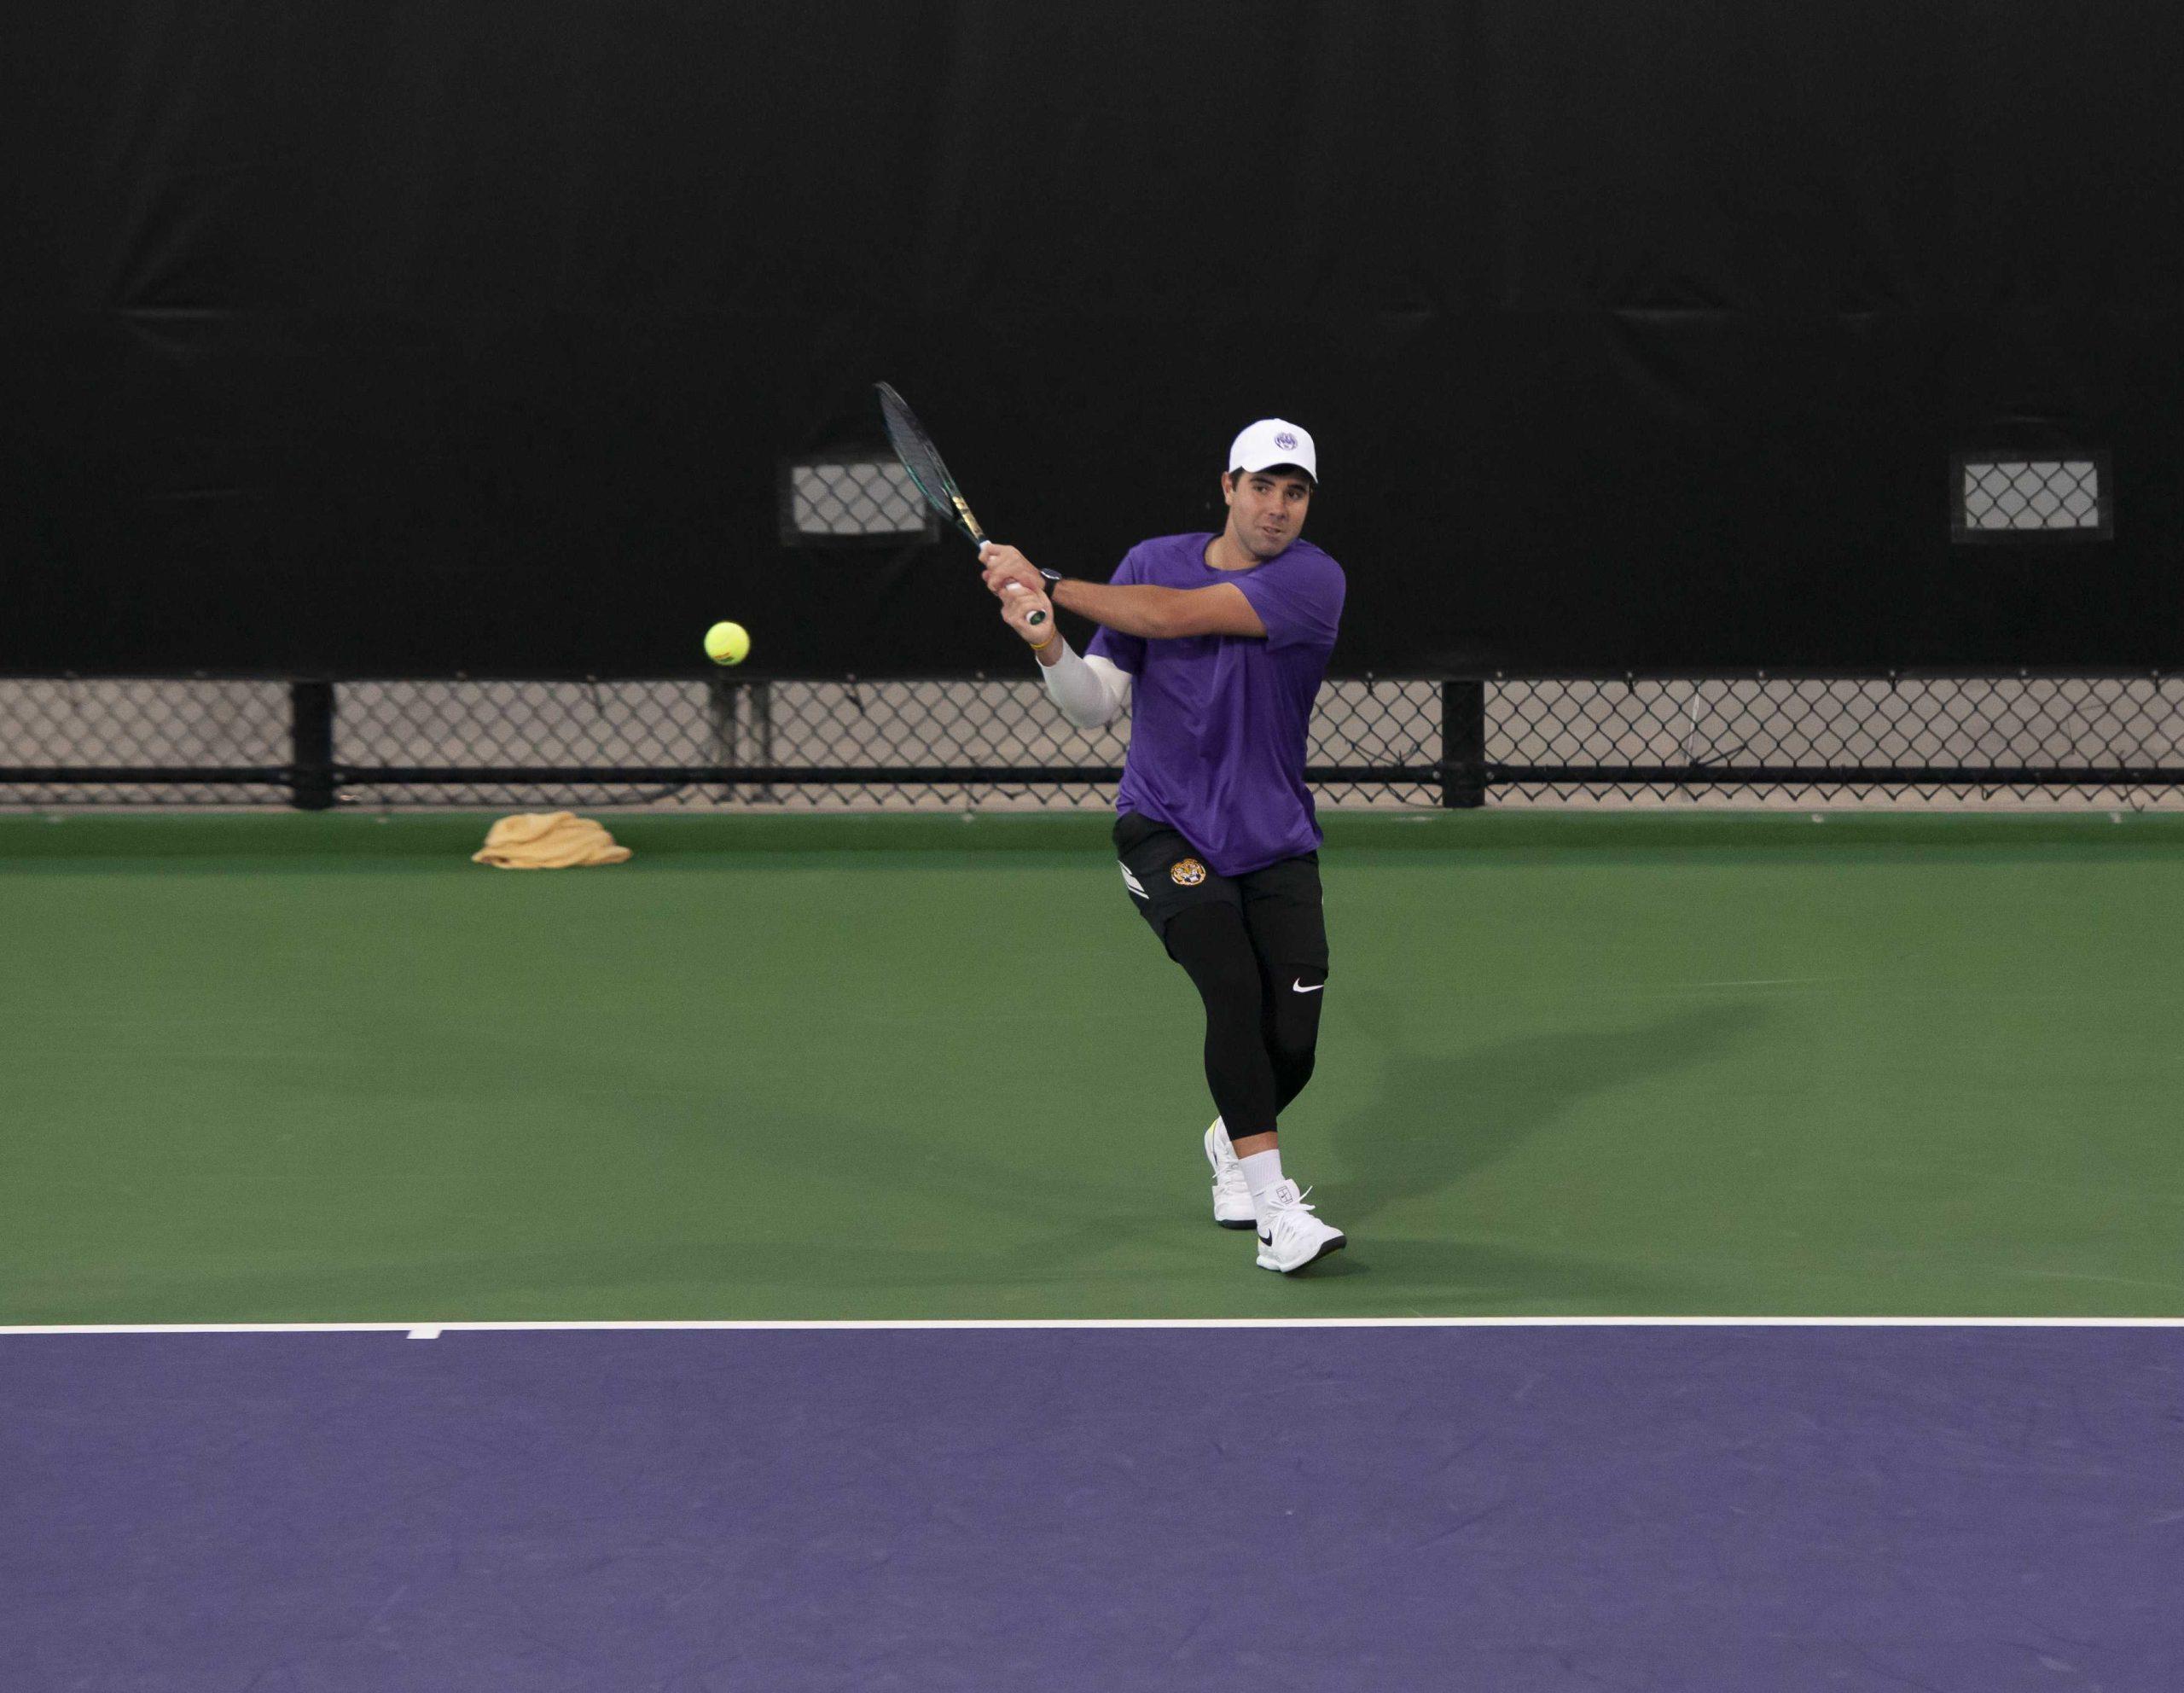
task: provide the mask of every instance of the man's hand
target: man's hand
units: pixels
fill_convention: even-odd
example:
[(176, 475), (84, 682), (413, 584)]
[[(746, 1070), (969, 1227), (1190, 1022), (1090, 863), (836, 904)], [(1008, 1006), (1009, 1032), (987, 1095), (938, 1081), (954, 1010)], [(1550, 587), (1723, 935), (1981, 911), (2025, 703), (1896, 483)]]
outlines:
[[(1028, 591), (1012, 579), (997, 591), (1002, 601), (1002, 613), (1004, 622), (1031, 646), (1043, 646), (1051, 641), (1056, 631), (1052, 607), (1044, 594)], [(1044, 620), (1035, 627), (1028, 620), (1036, 613), (1045, 613)]]
[(1044, 580), (1037, 567), (1016, 548), (988, 542), (979, 553), (985, 585), (996, 596), (1007, 599), (1016, 597), (1007, 593), (1007, 585), (1013, 582), (1019, 586), (1026, 596), (1037, 596), (1043, 606)]

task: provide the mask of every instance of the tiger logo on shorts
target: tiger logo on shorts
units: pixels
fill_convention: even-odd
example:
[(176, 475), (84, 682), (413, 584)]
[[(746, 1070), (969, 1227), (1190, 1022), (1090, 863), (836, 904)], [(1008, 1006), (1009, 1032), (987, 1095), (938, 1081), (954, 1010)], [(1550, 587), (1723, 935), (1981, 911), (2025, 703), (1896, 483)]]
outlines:
[(1171, 880), (1179, 886), (1193, 887), (1201, 884), (1208, 875), (1205, 868), (1197, 858), (1188, 857), (1175, 863), (1170, 871)]

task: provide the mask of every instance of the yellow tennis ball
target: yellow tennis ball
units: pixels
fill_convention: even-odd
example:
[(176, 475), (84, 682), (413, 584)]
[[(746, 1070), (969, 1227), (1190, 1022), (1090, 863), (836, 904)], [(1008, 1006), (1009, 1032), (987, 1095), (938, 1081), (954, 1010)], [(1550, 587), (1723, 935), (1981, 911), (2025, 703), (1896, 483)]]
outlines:
[(705, 651), (714, 662), (725, 666), (739, 665), (747, 655), (751, 644), (748, 632), (739, 624), (730, 620), (715, 623), (706, 632), (704, 640)]

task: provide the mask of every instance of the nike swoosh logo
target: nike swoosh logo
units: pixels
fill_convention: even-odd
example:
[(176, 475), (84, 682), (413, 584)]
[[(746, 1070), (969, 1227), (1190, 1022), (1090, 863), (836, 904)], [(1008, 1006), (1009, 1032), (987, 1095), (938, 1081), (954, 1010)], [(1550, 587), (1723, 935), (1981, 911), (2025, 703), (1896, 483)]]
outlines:
[(1301, 978), (1293, 982), (1293, 991), (1301, 993), (1319, 992), (1323, 990), (1325, 983), (1308, 986), (1301, 982)]

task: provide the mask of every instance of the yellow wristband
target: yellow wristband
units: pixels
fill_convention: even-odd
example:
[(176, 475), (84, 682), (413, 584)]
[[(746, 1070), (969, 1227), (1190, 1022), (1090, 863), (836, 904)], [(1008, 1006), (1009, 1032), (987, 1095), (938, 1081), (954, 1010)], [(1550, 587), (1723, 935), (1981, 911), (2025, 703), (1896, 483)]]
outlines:
[(1029, 649), (1036, 653), (1043, 650), (1053, 643), (1058, 633), (1057, 630), (1049, 634), (1045, 641), (1035, 643), (1027, 643)]

